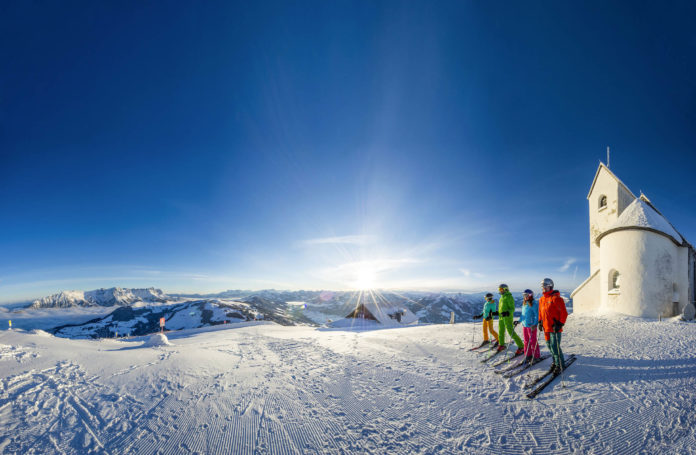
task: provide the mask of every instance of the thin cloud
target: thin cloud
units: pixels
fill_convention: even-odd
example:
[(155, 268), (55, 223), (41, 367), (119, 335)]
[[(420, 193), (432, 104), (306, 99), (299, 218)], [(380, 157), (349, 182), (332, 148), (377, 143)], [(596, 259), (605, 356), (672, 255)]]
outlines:
[(377, 273), (401, 268), (422, 262), (423, 261), (413, 258), (396, 258), (394, 259), (383, 259), (359, 261), (346, 263), (327, 269), (332, 273), (340, 274), (369, 269)]
[(574, 258), (570, 258), (565, 261), (565, 263), (557, 270), (560, 272), (566, 272), (570, 267), (573, 264), (578, 260)]
[(387, 276), (398, 271), (415, 265), (424, 262), (421, 260), (408, 257), (400, 258), (386, 258), (369, 260), (353, 261), (322, 269), (317, 272), (317, 276), (326, 282), (338, 284), (340, 283), (341, 287), (354, 287), (357, 283), (367, 281), (374, 282), (375, 287), (385, 287)]
[(304, 246), (325, 245), (337, 245), (335, 244), (344, 245), (365, 245), (374, 241), (374, 237), (366, 235), (348, 235), (346, 236), (323, 237), (319, 238), (307, 239), (300, 242), (300, 245)]
[(481, 273), (475, 272), (471, 272), (471, 269), (461, 268), (459, 271), (466, 277), (472, 277), (480, 279), (481, 278), (485, 277), (485, 275)]

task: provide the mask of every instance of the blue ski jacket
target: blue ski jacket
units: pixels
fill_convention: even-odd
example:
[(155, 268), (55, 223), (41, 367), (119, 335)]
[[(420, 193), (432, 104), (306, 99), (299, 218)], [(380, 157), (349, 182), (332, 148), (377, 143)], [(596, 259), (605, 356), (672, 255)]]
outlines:
[(495, 300), (490, 301), (492, 302), (487, 302), (484, 304), (483, 311), (483, 317), (486, 321), (489, 317), (493, 318), (492, 317), (491, 313), (496, 311), (496, 309), (497, 305)]
[(531, 305), (524, 301), (523, 304), (520, 319), (523, 327), (532, 327), (538, 325), (539, 315), (539, 309), (537, 301), (532, 300)]

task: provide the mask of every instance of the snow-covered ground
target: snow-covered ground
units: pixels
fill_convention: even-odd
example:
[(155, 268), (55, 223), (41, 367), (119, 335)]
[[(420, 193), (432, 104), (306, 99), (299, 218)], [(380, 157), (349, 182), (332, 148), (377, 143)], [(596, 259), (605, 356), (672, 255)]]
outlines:
[[(521, 388), (525, 375), (505, 380), (479, 361), (483, 355), (471, 352), (472, 334), (480, 341), (480, 324), (430, 325), (366, 331), (281, 326), (266, 322), (250, 322), (168, 333), (168, 340), (144, 337), (127, 340), (74, 340), (57, 338), (40, 331), (2, 330), (0, 339), (0, 453), (136, 453), (140, 454), (223, 453), (490, 453), (503, 454), (560, 453), (629, 454), (696, 453), (696, 324), (671, 320), (659, 322), (618, 316), (593, 318), (570, 315), (564, 336), (563, 349), (580, 357), (565, 374), (565, 389), (559, 379), (534, 400), (525, 399)], [(548, 367), (548, 360), (532, 370), (534, 375)]]

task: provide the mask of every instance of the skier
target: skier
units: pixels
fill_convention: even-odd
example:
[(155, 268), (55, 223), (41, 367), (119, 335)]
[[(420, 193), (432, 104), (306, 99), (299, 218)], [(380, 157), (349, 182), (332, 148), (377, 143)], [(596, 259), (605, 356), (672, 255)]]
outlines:
[(515, 306), (514, 298), (512, 296), (507, 285), (505, 284), (500, 284), (498, 290), (501, 296), (499, 302), (499, 334), (498, 339), (499, 345), (498, 350), (505, 350), (505, 331), (507, 330), (509, 334), (514, 341), (518, 348), (515, 353), (515, 355), (520, 355), (524, 352), (523, 348), (524, 346), (522, 341), (514, 331), (513, 321)]
[(555, 374), (560, 373), (566, 366), (563, 353), (560, 347), (562, 328), (566, 321), (568, 314), (565, 306), (565, 302), (558, 291), (554, 290), (554, 282), (549, 278), (544, 278), (541, 284), (543, 290), (543, 294), (539, 300), (539, 330), (544, 332), (544, 334), (547, 346), (553, 357), (553, 362), (551, 368)]
[(483, 318), (483, 335), (484, 339), (482, 343), (479, 347), (481, 347), (490, 343), (489, 336), (489, 330), (495, 341), (496, 346), (498, 343), (498, 333), (493, 328), (493, 317), (496, 307), (496, 303), (491, 293), (487, 293), (485, 296), (485, 301), (482, 312), (481, 314), (473, 316), (474, 319), (478, 319)]
[(527, 363), (535, 363), (539, 361), (540, 357), (540, 351), (537, 338), (538, 311), (538, 305), (534, 298), (534, 292), (527, 288), (523, 293), (523, 304), (520, 319), (523, 327), (524, 349)]

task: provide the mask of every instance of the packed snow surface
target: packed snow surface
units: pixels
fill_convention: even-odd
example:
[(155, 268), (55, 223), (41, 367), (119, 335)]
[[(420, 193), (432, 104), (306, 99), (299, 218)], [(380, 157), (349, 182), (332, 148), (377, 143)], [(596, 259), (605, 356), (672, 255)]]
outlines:
[[(696, 454), (696, 352), (696, 324), (612, 316), (596, 318), (571, 315), (566, 323), (562, 344), (567, 354), (576, 353), (579, 359), (565, 372), (565, 388), (558, 379), (533, 401), (525, 398), (522, 389), (526, 374), (508, 379), (492, 373), (492, 367), (479, 362), (483, 355), (468, 350), (481, 341), (480, 324), (426, 325), (367, 331), (280, 326), (269, 322), (247, 322), (166, 333), (174, 345), (142, 350), (143, 337), (121, 340), (73, 340), (14, 330), (0, 331), (0, 454), (56, 453), (75, 454), (93, 453), (126, 454), (232, 453), (236, 454), (355, 453), (638, 454)], [(549, 360), (531, 369), (532, 376), (548, 368)]]
[(682, 238), (670, 223), (660, 214), (653, 209), (650, 205), (640, 198), (636, 198), (621, 214), (617, 220), (607, 231), (619, 228), (637, 227), (650, 228), (664, 233), (670, 236), (679, 243), (682, 243)]

